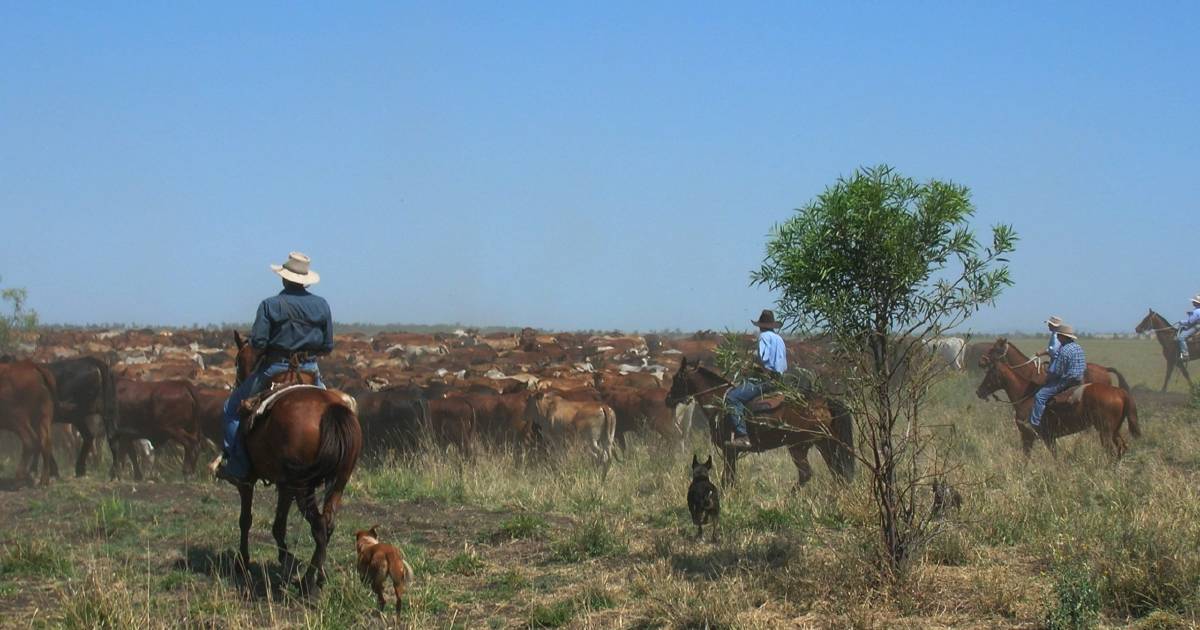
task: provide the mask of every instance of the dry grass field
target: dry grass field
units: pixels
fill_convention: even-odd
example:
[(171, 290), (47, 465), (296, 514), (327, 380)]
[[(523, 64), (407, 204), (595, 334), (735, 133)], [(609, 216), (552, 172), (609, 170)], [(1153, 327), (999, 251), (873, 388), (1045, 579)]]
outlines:
[[(230, 570), (237, 539), (237, 496), (230, 485), (180, 478), (177, 463), (160, 459), (152, 482), (109, 482), (96, 470), (84, 479), (64, 478), (45, 487), (0, 492), (0, 625), (7, 627), (129, 628), (388, 627), (748, 628), (1041, 627), (1097, 611), (1100, 626), (1193, 627), (1200, 619), (1200, 426), (1181, 380), (1164, 396), (1156, 393), (1165, 369), (1156, 343), (1144, 340), (1083, 340), (1092, 361), (1119, 367), (1135, 387), (1144, 435), (1118, 465), (1109, 462), (1094, 432), (1062, 439), (1057, 462), (1040, 446), (1028, 462), (1022, 457), (1008, 406), (976, 399), (977, 374), (956, 375), (942, 385), (928, 420), (943, 425), (951, 458), (963, 466), (951, 480), (963, 493), (962, 510), (950, 515), (945, 534), (922, 552), (902, 589), (885, 588), (872, 579), (873, 510), (863, 474), (847, 487), (839, 487), (814, 454), (815, 480), (793, 492), (794, 468), (783, 451), (745, 459), (737, 486), (723, 492), (723, 525), (719, 542), (694, 541), (685, 503), (687, 456), (636, 441), (605, 482), (582, 454), (548, 465), (524, 466), (503, 452), (461, 461), (455, 454), (429, 453), (411, 461), (364, 461), (352, 479), (331, 548), (329, 584), (319, 600), (304, 600), (276, 565), (270, 530), (274, 492), (261, 489), (256, 498), (252, 577), (245, 581)], [(402, 614), (376, 612), (371, 593), (353, 575), (353, 531), (378, 523), (384, 539), (403, 547), (417, 574)], [(312, 551), (307, 526), (293, 510), (289, 540), (300, 558)], [(15, 466), (11, 436), (0, 434), (0, 476), (10, 478)], [(691, 446), (702, 457), (711, 449), (699, 435)], [(1041, 341), (1017, 340), (1030, 351)]]

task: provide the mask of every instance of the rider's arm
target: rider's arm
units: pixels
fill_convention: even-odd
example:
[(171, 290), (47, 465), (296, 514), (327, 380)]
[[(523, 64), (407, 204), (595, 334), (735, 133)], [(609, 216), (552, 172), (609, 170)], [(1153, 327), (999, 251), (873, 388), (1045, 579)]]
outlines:
[(266, 300), (259, 305), (256, 315), (255, 321), (251, 329), (250, 337), (250, 341), (253, 347), (260, 350), (267, 347), (270, 337), (270, 331), (271, 323)]
[(332, 352), (334, 345), (334, 338), (333, 321), (331, 313), (327, 306), (326, 311), (326, 316), (323, 329), (324, 339), (321, 352), (325, 354)]

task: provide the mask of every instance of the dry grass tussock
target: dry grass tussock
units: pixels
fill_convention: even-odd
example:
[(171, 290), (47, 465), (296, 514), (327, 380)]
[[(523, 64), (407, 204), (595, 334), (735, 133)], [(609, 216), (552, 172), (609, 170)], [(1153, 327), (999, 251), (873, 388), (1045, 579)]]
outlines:
[[(402, 546), (418, 575), (399, 619), (410, 627), (748, 628), (1037, 627), (1135, 626), (1149, 628), (1189, 627), (1200, 621), (1200, 430), (1195, 409), (1146, 398), (1140, 408), (1145, 436), (1119, 464), (1108, 460), (1094, 433), (1062, 439), (1057, 462), (1040, 446), (1028, 463), (1020, 454), (1009, 408), (974, 397), (977, 378), (963, 374), (940, 386), (930, 422), (943, 425), (944, 455), (963, 466), (950, 480), (963, 495), (962, 510), (946, 515), (940, 536), (919, 552), (902, 587), (892, 588), (878, 582), (874, 512), (864, 478), (840, 487), (813, 454), (817, 475), (808, 486), (793, 492), (794, 469), (784, 453), (748, 457), (736, 488), (725, 490), (719, 542), (695, 541), (686, 509), (687, 456), (637, 441), (602, 484), (598, 469), (584, 453), (567, 454), (550, 462), (527, 462), (509, 452), (484, 452), (469, 462), (445, 452), (368, 462), (354, 476), (331, 548), (329, 585), (320, 600), (304, 601), (274, 562), (269, 533), (273, 493), (260, 493), (255, 511), (254, 574), (248, 581), (233, 575), (229, 565), (236, 543), (236, 495), (231, 488), (177, 478), (174, 464), (160, 462), (158, 481), (140, 484), (68, 479), (44, 488), (0, 493), (0, 620), (5, 627), (387, 627), (397, 620), (393, 613), (375, 613), (371, 595), (353, 576), (352, 531), (379, 522), (384, 539)], [(1162, 382), (1149, 342), (1117, 341), (1088, 345), (1094, 360), (1119, 365), (1135, 385)], [(289, 539), (302, 559), (312, 550), (303, 521), (293, 512)], [(3, 470), (12, 471), (12, 450), (4, 450)], [(709, 447), (699, 438), (691, 446), (702, 457)]]

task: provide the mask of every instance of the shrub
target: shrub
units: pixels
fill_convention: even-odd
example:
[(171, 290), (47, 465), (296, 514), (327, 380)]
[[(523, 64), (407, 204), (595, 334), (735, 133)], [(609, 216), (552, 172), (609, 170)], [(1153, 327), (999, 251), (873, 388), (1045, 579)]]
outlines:
[(1091, 628), (1097, 624), (1100, 605), (1099, 593), (1089, 574), (1077, 567), (1069, 567), (1059, 571), (1054, 588), (1054, 599), (1051, 603), (1046, 619), (1046, 627), (1052, 630), (1073, 630)]

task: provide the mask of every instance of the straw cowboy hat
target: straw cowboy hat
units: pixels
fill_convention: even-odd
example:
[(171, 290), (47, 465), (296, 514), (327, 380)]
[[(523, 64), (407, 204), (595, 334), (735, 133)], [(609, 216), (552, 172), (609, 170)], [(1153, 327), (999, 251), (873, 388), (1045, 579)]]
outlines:
[(1200, 294), (1198, 294), (1191, 299), (1192, 303), (1198, 306), (1200, 306)]
[(1056, 316), (1052, 316), (1044, 322), (1052, 328), (1057, 329), (1063, 325), (1063, 321), (1060, 317)]
[(286, 262), (281, 265), (270, 265), (271, 270), (286, 280), (303, 285), (312, 285), (319, 282), (321, 276), (310, 269), (311, 260), (306, 254), (291, 251)]
[(1074, 331), (1073, 327), (1067, 324), (1063, 324), (1058, 326), (1056, 330), (1056, 334), (1064, 336), (1077, 341), (1077, 336)]
[(752, 324), (761, 328), (765, 327), (766, 328), (777, 329), (783, 326), (781, 322), (776, 321), (772, 310), (764, 309), (757, 320), (752, 320)]

